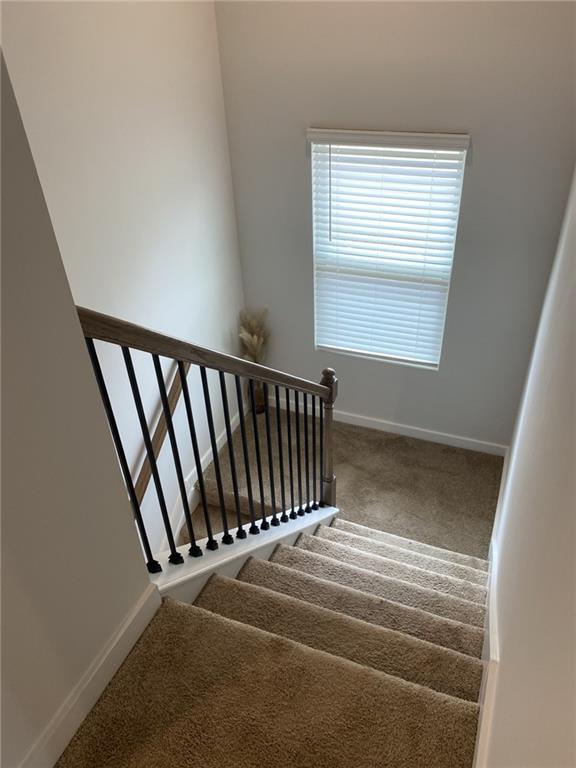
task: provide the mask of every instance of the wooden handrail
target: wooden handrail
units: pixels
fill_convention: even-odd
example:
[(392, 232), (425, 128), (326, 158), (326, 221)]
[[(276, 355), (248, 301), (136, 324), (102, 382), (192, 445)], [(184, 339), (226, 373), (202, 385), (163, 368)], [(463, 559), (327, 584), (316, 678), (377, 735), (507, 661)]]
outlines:
[[(140, 506), (152, 478), (156, 488), (159, 512), (165, 530), (171, 564), (183, 563), (183, 554), (178, 550), (157, 461), (165, 439), (169, 435), (184, 519), (190, 541), (189, 556), (198, 557), (204, 553), (196, 537), (185, 474), (172, 417), (182, 395), (191, 439), (207, 538), (204, 546), (208, 553), (219, 548), (219, 542), (215, 539), (204, 476), (204, 468), (199, 446), (187, 379), (190, 365), (199, 366), (222, 524), (222, 544), (233, 544), (236, 538), (242, 539), (294, 519), (323, 505), (335, 506), (336, 489), (333, 436), (334, 403), (339, 383), (332, 368), (323, 369), (320, 384), (230, 355), (203, 348), (79, 306), (77, 311), (108, 420), (145, 555), (148, 570), (154, 574), (162, 569), (151, 546)], [(134, 483), (96, 349), (95, 340), (111, 343), (121, 347), (145, 448), (137, 478)], [(274, 486), (273, 451), (269, 395), (265, 398), (264, 409), (265, 417), (259, 428), (265, 428), (271, 499), (271, 507), (266, 503), (263, 483), (262, 454), (259, 448), (258, 421), (254, 393), (254, 381), (275, 387), (278, 452), (281, 492), (281, 508), (279, 517)], [(222, 479), (210, 392), (206, 369), (219, 371), (220, 397), (228, 444), (237, 529), (235, 537), (231, 533)], [(161, 407), (152, 429), (148, 423), (130, 351), (134, 349), (152, 354)], [(245, 530), (237, 476), (225, 372), (234, 376), (248, 498), (249, 528)], [(248, 379), (262, 519), (258, 522), (251, 486), (252, 473), (246, 432), (241, 377)], [(285, 388), (290, 486), (290, 499), (287, 506), (280, 397)], [(298, 509), (295, 504), (291, 423), (296, 426)], [(164, 379), (160, 357), (165, 357), (177, 363), (168, 384)], [(299, 413), (299, 393), (303, 393), (303, 413)], [(302, 459), (301, 432), (304, 428), (304, 463)], [(292, 399), (295, 407), (293, 420), (288, 407)], [(310, 414), (312, 418), (311, 457), (309, 426)], [(315, 398), (319, 399), (320, 410), (317, 416)], [(310, 457), (312, 461), (312, 483), (310, 483)], [(313, 396), (309, 409), (307, 395)]]
[(230, 355), (205, 348), (150, 330), (138, 325), (82, 307), (76, 307), (85, 337), (103, 341), (163, 356), (191, 364), (195, 364), (266, 383), (289, 388), (317, 396), (323, 400), (329, 401), (332, 397), (332, 387), (317, 383)]

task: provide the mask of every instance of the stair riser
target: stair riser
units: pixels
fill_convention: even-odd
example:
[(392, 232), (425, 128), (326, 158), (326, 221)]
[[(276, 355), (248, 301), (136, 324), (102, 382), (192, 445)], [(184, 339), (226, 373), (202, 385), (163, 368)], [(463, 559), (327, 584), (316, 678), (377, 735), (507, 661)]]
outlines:
[(426, 611), (433, 614), (478, 627), (484, 627), (485, 610), (482, 606), (412, 584), (394, 579), (343, 563), (324, 556), (296, 548), (279, 547), (271, 557), (273, 561), (337, 583)]
[(355, 535), (339, 529), (333, 526), (324, 526), (318, 529), (317, 535), (327, 540), (346, 545), (365, 552), (400, 562), (456, 579), (463, 580), (485, 588), (487, 580), (487, 574), (483, 571), (441, 560), (406, 549), (372, 539)]
[(453, 597), (484, 605), (486, 601), (486, 589), (470, 583), (445, 576), (374, 555), (334, 542), (325, 540), (316, 536), (304, 535), (296, 543), (297, 547), (333, 558), (345, 563), (357, 566), (387, 576), (419, 585), (426, 588), (437, 590)]
[(344, 614), (373, 624), (402, 632), (418, 638), (478, 658), (482, 655), (484, 633), (480, 628), (452, 621), (409, 606), (382, 598), (292, 569), (275, 562), (250, 558), (236, 578), (243, 581), (264, 587)]
[(344, 531), (411, 550), (422, 554), (482, 571), (487, 572), (490, 564), (485, 560), (427, 544), (402, 537), (391, 533), (370, 528), (344, 519), (340, 519), (334, 523), (334, 527)]

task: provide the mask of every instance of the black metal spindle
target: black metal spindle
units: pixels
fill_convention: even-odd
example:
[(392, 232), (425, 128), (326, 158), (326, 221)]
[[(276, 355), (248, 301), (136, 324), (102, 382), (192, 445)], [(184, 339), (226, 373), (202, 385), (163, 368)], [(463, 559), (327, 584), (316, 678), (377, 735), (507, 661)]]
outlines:
[(181, 564), (184, 560), (183, 556), (177, 552), (168, 512), (155, 457), (144, 410), (129, 347), (122, 346), (122, 351), (132, 391), (149, 463), (158, 498), (161, 513), (166, 533), (170, 551), (169, 562), (173, 564)]
[(270, 526), (266, 518), (265, 496), (264, 495), (263, 476), (258, 429), (258, 424), (255, 401), (254, 387), (254, 383), (252, 379), (249, 380), (249, 390), (253, 427), (253, 433), (256, 458), (261, 510), (261, 530), (268, 530)]
[(152, 354), (153, 360), (160, 396), (163, 411), (172, 452), (178, 484), (182, 502), (185, 520), (190, 540), (189, 556), (198, 557), (203, 555), (202, 551), (197, 544), (190, 510), (184, 476), (169, 403), (167, 394), (160, 360), (158, 354)]
[(305, 472), (306, 494), (306, 501), (305, 510), (308, 514), (312, 511), (310, 490), (310, 467), (309, 444), (308, 408), (308, 397), (307, 393), (303, 393), (303, 410), (304, 418), (303, 422), (304, 430), (304, 440), (305, 452), (304, 456), (305, 460)]
[(323, 499), (323, 488), (324, 466), (324, 411), (322, 402), (321, 400), (319, 409), (320, 413), (319, 424), (319, 439), (320, 447), (319, 445), (320, 457), (320, 476), (319, 480), (320, 484), (320, 501), (319, 506), (321, 507), (325, 506)]
[(241, 381), (238, 375), (235, 375), (235, 384), (237, 397), (241, 437), (246, 477), (247, 492), (249, 512), (251, 523), (249, 530), (249, 534), (256, 535), (260, 533), (255, 517), (249, 457), (247, 436), (246, 429), (244, 411), (244, 399), (242, 393)]
[(316, 423), (316, 404), (317, 398), (313, 395), (311, 399), (312, 419), (312, 467), (313, 489), (313, 500), (312, 509), (318, 510), (319, 506), (318, 504), (317, 483), (317, 446)]
[(277, 511), (275, 491), (275, 484), (273, 460), (272, 438), (269, 405), (269, 388), (267, 383), (263, 384), (264, 399), (266, 435), (268, 463), (268, 470), (271, 499), (272, 513), (272, 517), (270, 522), (272, 526), (276, 526), (280, 525), (280, 521), (277, 516)]
[(275, 400), (276, 414), (277, 436), (279, 459), (280, 482), (281, 494), (281, 500), (282, 510), (280, 518), (281, 523), (290, 521), (286, 511), (285, 478), (284, 461), (281, 420), (282, 422), (280, 403), (280, 393), (279, 386), (275, 384)]
[(297, 513), (295, 507), (294, 481), (293, 468), (293, 457), (292, 434), (291, 420), (290, 403), (290, 391), (287, 387), (285, 390), (286, 396), (286, 408), (287, 430), (288, 446), (289, 468), (289, 476), (290, 498), (291, 510), (289, 516), (292, 520), (297, 517)]
[(103, 403), (125, 483), (146, 558), (147, 569), (151, 573), (161, 572), (162, 568), (159, 562), (154, 559), (149, 542), (128, 464), (119, 431), (95, 347), (93, 339), (85, 338), (86, 343)]
[(219, 457), (214, 425), (211, 402), (206, 370), (204, 366), (200, 366), (200, 372), (210, 439), (214, 469), (216, 480), (223, 530), (222, 543), (226, 545), (233, 544), (234, 540), (229, 531), (224, 496)]
[(301, 517), (306, 513), (303, 507), (302, 478), (302, 469), (301, 465), (302, 461), (301, 450), (302, 452), (301, 441), (300, 421), (299, 402), (299, 393), (296, 389), (295, 394), (295, 415), (296, 437), (297, 459), (297, 470), (298, 492), (298, 497), (299, 507), (297, 513)]
[(236, 466), (232, 432), (230, 418), (227, 392), (224, 372), (219, 371), (219, 377), (224, 416), (230, 466), (237, 521), (237, 526), (236, 538), (243, 539), (247, 536), (246, 532), (243, 528), (242, 523)]
[(207, 534), (207, 539), (206, 548), (212, 551), (217, 550), (219, 546), (213, 535), (206, 494), (204, 478), (195, 424), (189, 391), (187, 381), (186, 371), (182, 362), (178, 361), (178, 367), (189, 428), (193, 451), (197, 475), (197, 479)]

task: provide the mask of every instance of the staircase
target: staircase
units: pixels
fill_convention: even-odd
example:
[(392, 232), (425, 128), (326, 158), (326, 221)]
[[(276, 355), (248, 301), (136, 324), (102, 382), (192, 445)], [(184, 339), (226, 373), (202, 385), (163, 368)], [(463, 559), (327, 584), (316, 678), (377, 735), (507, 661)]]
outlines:
[(483, 664), (481, 660), (487, 573), (487, 562), (336, 519), (331, 526), (320, 526), (314, 535), (303, 534), (293, 546), (279, 545), (269, 560), (248, 558), (235, 579), (214, 574), (191, 606), (167, 599), (58, 763), (58, 768), (131, 768), (177, 766), (212, 768), (312, 767), (463, 768), (473, 765)]
[[(89, 310), (78, 310), (150, 576), (164, 597), (163, 604), (57, 763), (62, 768), (472, 768), (479, 712), (488, 564), (483, 560), (372, 529), (337, 517), (333, 448), (333, 408), (338, 383), (333, 370), (325, 368), (320, 384), (189, 344)], [(129, 462), (99, 356), (102, 344), (120, 347), (145, 448), (136, 478)], [(162, 407), (151, 430), (132, 354), (150, 355)], [(180, 526), (169, 511), (158, 460), (167, 434), (181, 501)], [(158, 502), (157, 515), (165, 527), (167, 550), (156, 552), (141, 507), (150, 480)], [(199, 453), (198, 425), (207, 425), (212, 463), (208, 468)], [(192, 504), (185, 477), (196, 476), (198, 506)], [(167, 384), (161, 358), (172, 360), (172, 381)], [(264, 412), (258, 417), (255, 396), (260, 386)], [(225, 445), (216, 435), (224, 424)]]

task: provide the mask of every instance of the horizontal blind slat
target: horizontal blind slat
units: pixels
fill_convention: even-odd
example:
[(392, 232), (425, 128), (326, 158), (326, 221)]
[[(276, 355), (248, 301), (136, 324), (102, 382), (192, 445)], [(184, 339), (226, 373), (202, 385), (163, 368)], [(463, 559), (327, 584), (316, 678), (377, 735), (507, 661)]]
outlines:
[(315, 286), (315, 329), (317, 346), (388, 359), (416, 362), (433, 368), (439, 361), (459, 210), (466, 150), (448, 150), (312, 143), (312, 162)]

